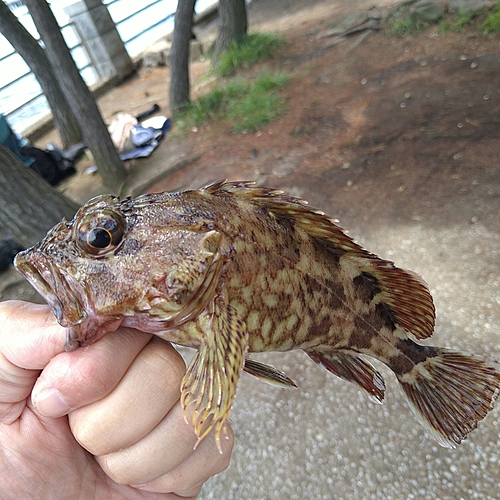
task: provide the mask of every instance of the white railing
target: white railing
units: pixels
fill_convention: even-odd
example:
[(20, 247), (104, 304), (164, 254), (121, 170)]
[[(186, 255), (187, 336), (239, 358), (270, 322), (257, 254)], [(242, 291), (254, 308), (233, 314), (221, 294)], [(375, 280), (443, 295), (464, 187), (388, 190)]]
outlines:
[[(48, 104), (35, 77), (20, 55), (16, 52), (4, 37), (0, 33), (0, 113), (7, 116), (12, 127), (19, 132), (28, 127), (49, 112)], [(63, 36), (83, 77), (88, 85), (96, 84), (96, 74), (91, 61), (72, 22), (61, 22), (61, 15), (57, 16)], [(18, 7), (14, 11), (27, 29), (38, 40), (38, 35), (26, 8), (19, 2), (8, 2), (9, 6)]]
[[(14, 50), (0, 33), (0, 112), (8, 117), (9, 122), (16, 132), (21, 133), (51, 111), (36, 79), (22, 58)], [(107, 7), (120, 35), (131, 58), (135, 58), (149, 46), (173, 30), (173, 21), (177, 0), (144, 0), (140, 2), (136, 0), (104, 0), (103, 2)], [(66, 42), (85, 81), (89, 86), (99, 84), (97, 72), (92, 61), (83, 44), (75, 26), (54, 3), (52, 7)], [(30, 32), (37, 37), (36, 30), (28, 13), (21, 1), (7, 2), (10, 6), (15, 5), (13, 10)], [(208, 5), (214, 0), (203, 0), (201, 4)]]

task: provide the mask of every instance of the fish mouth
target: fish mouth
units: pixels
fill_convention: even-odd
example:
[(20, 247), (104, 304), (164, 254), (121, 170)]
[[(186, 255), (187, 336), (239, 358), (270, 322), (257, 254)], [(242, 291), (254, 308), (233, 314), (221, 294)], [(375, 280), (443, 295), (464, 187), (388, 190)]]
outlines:
[(66, 328), (75, 326), (85, 321), (87, 315), (76, 295), (63, 275), (51, 261), (42, 253), (38, 251), (36, 247), (32, 247), (17, 254), (14, 260), (14, 266), (27, 280), (44, 299), (50, 306), (60, 325)]
[(91, 344), (107, 333), (116, 330), (123, 321), (123, 317), (113, 316), (97, 316), (88, 303), (83, 287), (75, 280), (64, 274), (36, 245), (17, 254), (14, 260), (14, 264), (17, 269), (44, 299), (50, 306), (60, 325), (66, 328), (66, 335), (65, 350), (69, 352)]

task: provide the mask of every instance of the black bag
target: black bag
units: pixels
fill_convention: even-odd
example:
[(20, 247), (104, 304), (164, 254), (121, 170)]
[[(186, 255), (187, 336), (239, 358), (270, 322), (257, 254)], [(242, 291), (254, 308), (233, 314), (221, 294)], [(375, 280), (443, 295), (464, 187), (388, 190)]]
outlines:
[(27, 145), (20, 149), (20, 151), (23, 156), (34, 158), (34, 162), (29, 166), (52, 185), (56, 185), (64, 179), (75, 172), (73, 165), (61, 154), (60, 150), (53, 148), (49, 150), (43, 151), (31, 145)]

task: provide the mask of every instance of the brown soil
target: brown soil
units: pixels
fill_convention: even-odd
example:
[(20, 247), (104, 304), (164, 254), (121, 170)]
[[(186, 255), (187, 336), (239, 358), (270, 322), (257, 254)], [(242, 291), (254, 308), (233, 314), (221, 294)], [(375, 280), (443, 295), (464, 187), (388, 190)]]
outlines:
[[(369, 215), (396, 220), (432, 218), (438, 211), (440, 221), (448, 215), (463, 223), (488, 218), (490, 224), (498, 224), (498, 213), (488, 211), (487, 198), (498, 198), (500, 179), (498, 138), (500, 102), (497, 84), (500, 80), (499, 41), (482, 36), (476, 28), (439, 35), (437, 26), (419, 34), (398, 37), (377, 30), (360, 42), (359, 33), (328, 49), (329, 39), (316, 36), (348, 11), (361, 10), (365, 2), (352, 3), (342, 8), (330, 2), (321, 2), (302, 10), (298, 1), (294, 10), (279, 17), (279, 24), (269, 23), (284, 33), (289, 44), (276, 59), (254, 69), (253, 73), (266, 69), (285, 71), (292, 76), (290, 84), (280, 92), (287, 102), (287, 112), (262, 131), (250, 134), (234, 134), (229, 123), (208, 123), (188, 136), (188, 155), (202, 155), (198, 161), (155, 184), (150, 190), (172, 190), (198, 186), (219, 178), (248, 179), (308, 198), (314, 204), (344, 219), (349, 213), (367, 219)], [(484, 211), (471, 213), (472, 198), (482, 198)], [(195, 85), (194, 95), (204, 91), (204, 86)], [(265, 22), (259, 28), (270, 29)]]
[[(459, 33), (450, 31), (440, 35), (436, 26), (421, 33), (397, 37), (381, 30), (354, 34), (341, 43), (328, 48), (331, 38), (317, 36), (347, 13), (361, 11), (384, 15), (389, 11), (385, 0), (379, 1), (376, 9), (367, 1), (344, 2), (289, 0), (285, 2), (258, 0), (249, 9), (251, 30), (282, 31), (288, 43), (274, 60), (259, 65), (247, 73), (248, 78), (263, 70), (284, 71), (291, 76), (290, 82), (280, 93), (287, 103), (287, 111), (262, 131), (249, 134), (233, 133), (230, 123), (210, 122), (182, 137), (170, 134), (150, 158), (133, 161), (131, 167), (139, 178), (143, 171), (162, 173), (171, 160), (200, 156), (198, 160), (162, 178), (148, 187), (150, 191), (175, 190), (197, 187), (222, 178), (254, 181), (309, 200), (311, 204), (338, 218), (344, 227), (355, 227), (366, 234), (373, 222), (392, 224), (423, 221), (432, 226), (481, 223), (498, 234), (500, 230), (500, 149), (498, 145), (500, 98), (497, 84), (500, 80), (499, 38), (485, 38), (474, 25)], [(118, 111), (139, 112), (157, 102), (168, 113), (169, 68), (142, 69), (139, 74), (105, 96), (99, 104), (106, 119)], [(106, 191), (97, 177), (82, 173), (93, 161), (88, 159), (78, 164), (78, 174), (61, 187), (66, 194), (82, 203), (92, 196)], [(206, 91), (212, 84), (206, 76), (208, 61), (191, 64), (192, 93), (194, 98)], [(214, 34), (215, 26), (199, 31), (203, 38)], [(4, 294), (0, 288), (0, 299), (19, 295), (17, 290)], [(57, 140), (55, 134), (40, 139), (39, 144)]]

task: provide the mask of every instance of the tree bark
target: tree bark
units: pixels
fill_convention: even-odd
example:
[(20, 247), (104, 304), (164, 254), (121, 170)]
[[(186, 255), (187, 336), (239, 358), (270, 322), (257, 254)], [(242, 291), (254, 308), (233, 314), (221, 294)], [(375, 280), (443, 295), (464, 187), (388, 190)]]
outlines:
[(170, 74), (170, 88), (169, 92), (170, 110), (173, 117), (185, 109), (190, 100), (189, 59), (190, 41), (192, 37), (192, 24), (194, 11), (194, 7), (196, 0), (179, 0), (175, 16), (175, 25), (171, 49)]
[(5, 3), (0, 0), (0, 31), (26, 62), (37, 79), (52, 111), (54, 124), (59, 132), (64, 148), (82, 142), (82, 135), (77, 120), (67, 102), (55, 77), (49, 61), (43, 49), (18, 20)]
[(79, 121), (85, 143), (91, 151), (104, 183), (109, 187), (116, 190), (121, 186), (126, 176), (126, 171), (99, 112), (96, 102), (82, 78), (65, 43), (57, 23), (48, 3), (44, 0), (24, 0), (42, 40), (46, 47), (45, 51), (67, 100)]
[(24, 165), (12, 152), (0, 144), (0, 228), (7, 234), (26, 247), (31, 246), (45, 236), (46, 232), (64, 217), (71, 219), (78, 208), (76, 204), (72, 202), (51, 186), (41, 177), (32, 170)]
[(218, 56), (224, 51), (228, 49), (229, 45), (233, 42), (240, 42), (247, 33), (248, 26), (246, 5), (245, 0), (219, 0), (219, 29), (218, 36), (216, 41), (213, 59), (213, 63), (216, 64)]

